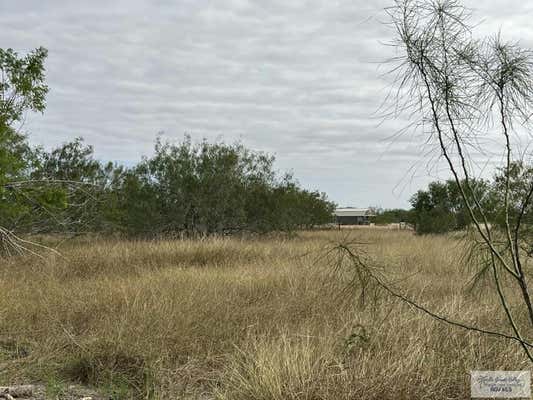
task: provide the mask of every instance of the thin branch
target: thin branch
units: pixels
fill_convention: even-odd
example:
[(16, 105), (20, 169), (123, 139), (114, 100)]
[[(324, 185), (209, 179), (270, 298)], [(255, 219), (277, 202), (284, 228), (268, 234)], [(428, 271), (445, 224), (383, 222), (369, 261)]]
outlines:
[(422, 305), (393, 289), (374, 274), (372, 273), (370, 269), (358, 255), (353, 252), (350, 248), (340, 243), (337, 248), (347, 253), (351, 260), (359, 266), (365, 269), (369, 277), (381, 288), (391, 295), (397, 298), (439, 321), (450, 325), (462, 328), (466, 330), (514, 341), (520, 343), (527, 351), (528, 358), (533, 362), (533, 357), (528, 348), (533, 348), (533, 344), (525, 340), (519, 336), (510, 335), (496, 331), (481, 328), (458, 321), (453, 320), (445, 316), (439, 314)]

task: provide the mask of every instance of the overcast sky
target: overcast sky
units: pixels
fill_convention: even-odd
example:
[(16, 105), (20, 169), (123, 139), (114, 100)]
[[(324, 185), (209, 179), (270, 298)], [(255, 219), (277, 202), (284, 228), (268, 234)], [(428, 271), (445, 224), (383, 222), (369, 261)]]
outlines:
[[(156, 135), (162, 131), (169, 140), (180, 140), (186, 132), (196, 140), (204, 138), (229, 142), (239, 140), (249, 147), (275, 154), (279, 170), (291, 170), (305, 187), (327, 192), (330, 198), (341, 205), (361, 206), (406, 207), (411, 194), (430, 180), (447, 177), (444, 172), (426, 171), (421, 138), (406, 134), (392, 141), (391, 136), (404, 125), (401, 121), (383, 121), (377, 111), (388, 90), (387, 66), (382, 64), (393, 53), (384, 43), (391, 40), (391, 32), (383, 8), (393, 0), (160, 0), (146, 1), (0, 0), (0, 48), (12, 48), (22, 53), (42, 45), (50, 51), (46, 66), (50, 91), (45, 115), (28, 115), (23, 128), (33, 143), (51, 147), (80, 135), (93, 145), (97, 158), (131, 164), (151, 153)], [(533, 3), (515, 0), (466, 1), (474, 10), (475, 21), (484, 20), (483, 29), (489, 31), (501, 28), (505, 37), (530, 46), (533, 42)]]

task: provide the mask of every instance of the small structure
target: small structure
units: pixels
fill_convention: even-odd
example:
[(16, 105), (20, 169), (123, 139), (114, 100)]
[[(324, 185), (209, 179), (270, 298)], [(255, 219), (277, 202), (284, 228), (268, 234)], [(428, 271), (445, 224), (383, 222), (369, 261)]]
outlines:
[(337, 208), (334, 213), (336, 222), (339, 225), (369, 225), (371, 221), (370, 220), (371, 217), (375, 216), (374, 212), (369, 208), (359, 208), (347, 207), (345, 208)]

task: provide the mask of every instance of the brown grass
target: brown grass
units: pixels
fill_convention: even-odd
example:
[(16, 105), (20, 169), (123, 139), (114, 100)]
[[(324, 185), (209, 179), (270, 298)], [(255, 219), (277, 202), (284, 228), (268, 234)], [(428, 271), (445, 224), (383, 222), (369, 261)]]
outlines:
[[(319, 258), (329, 243), (342, 240), (347, 232), (300, 233), (296, 238), (273, 238), (257, 240), (215, 239), (200, 241), (133, 242), (101, 240), (90, 243), (72, 243), (63, 249), (64, 259), (53, 255), (43, 260), (27, 258), (4, 260), (0, 270), (0, 383), (57, 382), (78, 382), (98, 387), (116, 399), (139, 398), (176, 399), (279, 399), (469, 399), (469, 371), (473, 369), (527, 369), (531, 367), (515, 344), (443, 325), (382, 293), (371, 293), (361, 305), (353, 290), (345, 291), (349, 273), (332, 273), (332, 266)], [(486, 287), (474, 296), (464, 290), (464, 282), (472, 273), (463, 266), (458, 256), (464, 252), (460, 241), (450, 237), (416, 237), (411, 232), (376, 230), (352, 230), (350, 237), (370, 244), (364, 246), (375, 262), (386, 267), (384, 273), (390, 280), (410, 277), (397, 285), (412, 297), (454, 318), (506, 331), (497, 302)]]

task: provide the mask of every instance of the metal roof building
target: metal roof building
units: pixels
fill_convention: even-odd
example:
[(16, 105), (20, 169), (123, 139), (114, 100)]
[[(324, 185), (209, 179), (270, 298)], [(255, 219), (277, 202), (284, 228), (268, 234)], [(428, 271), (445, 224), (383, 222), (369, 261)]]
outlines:
[(342, 225), (368, 225), (370, 222), (370, 217), (375, 215), (371, 209), (367, 208), (357, 208), (348, 207), (344, 208), (337, 208), (334, 213), (337, 224)]

